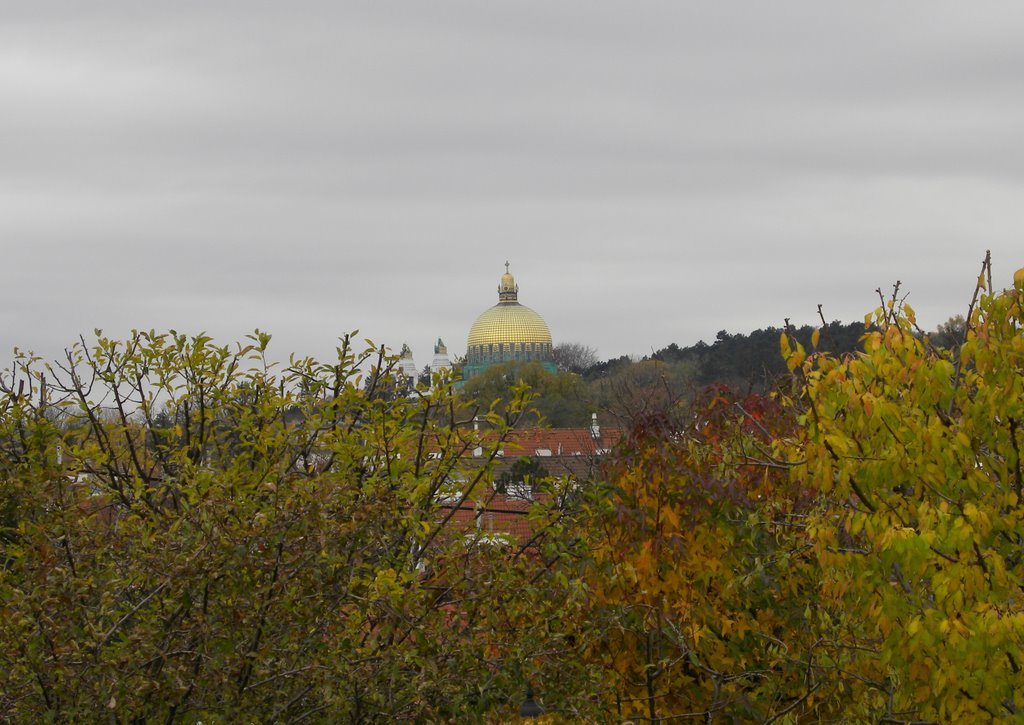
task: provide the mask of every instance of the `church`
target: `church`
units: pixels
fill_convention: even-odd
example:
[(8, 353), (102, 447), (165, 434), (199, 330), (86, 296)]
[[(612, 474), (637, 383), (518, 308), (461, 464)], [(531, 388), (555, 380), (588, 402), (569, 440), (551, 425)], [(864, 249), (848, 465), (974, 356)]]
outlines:
[[(550, 373), (558, 371), (553, 359), (551, 331), (541, 315), (518, 300), (519, 288), (506, 261), (505, 273), (501, 276), (498, 287), (498, 302), (480, 314), (470, 328), (462, 376), (464, 382), (486, 371), (491, 366), (507, 362), (538, 362)], [(443, 340), (438, 338), (430, 368), (435, 372), (452, 367)], [(406, 376), (416, 379), (418, 372), (409, 346), (403, 345), (399, 365)]]
[(509, 271), (509, 262), (505, 262), (506, 271), (501, 277), (498, 289), (498, 303), (478, 316), (469, 331), (463, 379), (468, 380), (483, 372), (490, 366), (510, 361), (539, 362), (550, 372), (555, 373), (557, 369), (552, 356), (552, 338), (549, 328), (540, 314), (518, 301), (518, 286), (513, 275)]

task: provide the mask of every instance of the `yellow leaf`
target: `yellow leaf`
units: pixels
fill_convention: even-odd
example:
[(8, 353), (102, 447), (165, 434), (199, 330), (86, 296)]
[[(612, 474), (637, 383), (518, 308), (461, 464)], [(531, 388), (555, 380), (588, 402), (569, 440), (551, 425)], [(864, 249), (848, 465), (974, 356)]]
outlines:
[(649, 546), (645, 545), (642, 549), (635, 562), (635, 568), (638, 573), (648, 573), (651, 568), (651, 552)]
[(805, 358), (805, 353), (801, 345), (798, 343), (795, 351), (793, 351), (788, 355), (786, 363), (790, 372), (794, 371), (796, 367), (801, 365)]
[(811, 341), (812, 348), (816, 350), (819, 344), (821, 329), (819, 328), (814, 328), (816, 329), (812, 332)]

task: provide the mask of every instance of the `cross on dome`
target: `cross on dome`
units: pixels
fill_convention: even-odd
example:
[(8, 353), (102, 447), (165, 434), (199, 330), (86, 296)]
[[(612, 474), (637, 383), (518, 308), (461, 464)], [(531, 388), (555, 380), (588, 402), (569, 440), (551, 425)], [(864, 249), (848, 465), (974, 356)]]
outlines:
[(509, 268), (510, 262), (505, 261), (506, 272), (502, 275), (498, 289), (499, 296), (499, 300), (503, 302), (516, 302), (518, 289), (514, 276), (510, 273)]

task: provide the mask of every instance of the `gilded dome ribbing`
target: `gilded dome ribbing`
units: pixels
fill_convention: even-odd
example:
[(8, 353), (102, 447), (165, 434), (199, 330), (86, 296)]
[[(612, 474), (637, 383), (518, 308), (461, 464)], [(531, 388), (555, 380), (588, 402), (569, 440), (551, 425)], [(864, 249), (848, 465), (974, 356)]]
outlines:
[(501, 302), (480, 315), (474, 323), (468, 337), (468, 346), (472, 348), (479, 345), (513, 343), (551, 345), (552, 341), (550, 330), (540, 315), (532, 309), (517, 302)]

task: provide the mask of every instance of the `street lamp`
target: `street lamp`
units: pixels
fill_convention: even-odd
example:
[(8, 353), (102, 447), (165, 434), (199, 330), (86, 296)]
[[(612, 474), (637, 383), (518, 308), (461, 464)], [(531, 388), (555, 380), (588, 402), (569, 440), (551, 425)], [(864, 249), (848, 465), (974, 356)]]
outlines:
[(544, 709), (534, 701), (534, 692), (531, 684), (527, 684), (526, 698), (520, 708), (519, 713), (520, 717), (525, 717), (534, 718), (538, 717), (544, 713)]

